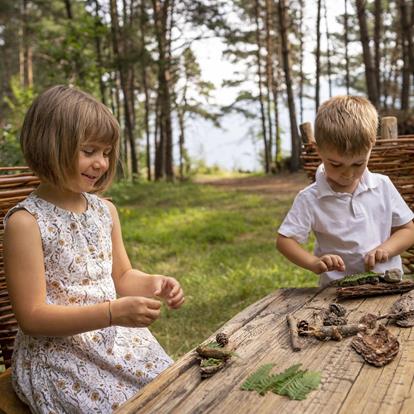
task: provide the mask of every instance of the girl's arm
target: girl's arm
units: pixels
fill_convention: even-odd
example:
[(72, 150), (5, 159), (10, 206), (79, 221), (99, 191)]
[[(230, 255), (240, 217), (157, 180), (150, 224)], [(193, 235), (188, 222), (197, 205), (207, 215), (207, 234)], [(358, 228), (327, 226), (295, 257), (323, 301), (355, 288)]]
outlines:
[(108, 302), (89, 306), (63, 306), (46, 304), (46, 291), (44, 259), (40, 234), (36, 219), (25, 210), (19, 210), (9, 218), (5, 229), (4, 240), (4, 252), (6, 279), (10, 298), (16, 318), (22, 330), (27, 334), (37, 336), (68, 336), (109, 326), (109, 306)]
[(184, 301), (184, 296), (180, 285), (176, 279), (161, 275), (150, 275), (143, 272), (132, 267), (123, 242), (121, 227), (118, 214), (116, 208), (111, 202), (104, 200), (110, 211), (113, 223), (112, 234), (112, 256), (113, 262), (112, 275), (117, 293), (120, 297), (131, 296), (139, 296), (149, 298), (156, 296), (164, 298), (170, 308), (177, 308), (181, 306)]
[(310, 253), (301, 247), (301, 246), (297, 241), (292, 238), (279, 234), (276, 243), (277, 249), (288, 259), (295, 264), (301, 267), (309, 270), (317, 274), (333, 270), (344, 271), (345, 267), (343, 260), (340, 256), (333, 254), (328, 254), (318, 257)]

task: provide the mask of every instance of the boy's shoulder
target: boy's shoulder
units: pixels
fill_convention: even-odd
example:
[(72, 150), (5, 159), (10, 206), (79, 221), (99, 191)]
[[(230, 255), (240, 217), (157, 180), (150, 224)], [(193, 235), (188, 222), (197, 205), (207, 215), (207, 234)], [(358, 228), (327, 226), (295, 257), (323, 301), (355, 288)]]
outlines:
[(317, 198), (318, 192), (317, 183), (315, 182), (312, 183), (298, 192), (296, 197), (299, 198), (299, 197), (308, 199)]

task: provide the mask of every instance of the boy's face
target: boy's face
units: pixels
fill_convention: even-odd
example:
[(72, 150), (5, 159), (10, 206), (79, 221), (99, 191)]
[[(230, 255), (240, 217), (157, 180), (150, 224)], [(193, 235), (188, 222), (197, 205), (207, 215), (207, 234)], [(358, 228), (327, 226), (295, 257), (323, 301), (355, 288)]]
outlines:
[(371, 148), (369, 151), (354, 156), (341, 155), (334, 149), (323, 148), (318, 150), (320, 156), (324, 164), (326, 177), (328, 182), (334, 191), (339, 192), (347, 192), (352, 193), (356, 188), (367, 166), (371, 152)]

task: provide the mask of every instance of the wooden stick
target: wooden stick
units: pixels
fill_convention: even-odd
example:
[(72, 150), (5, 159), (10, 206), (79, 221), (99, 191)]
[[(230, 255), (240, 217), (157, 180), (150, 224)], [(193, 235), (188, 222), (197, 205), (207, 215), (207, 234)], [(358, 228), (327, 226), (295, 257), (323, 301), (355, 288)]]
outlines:
[(382, 315), (377, 316), (377, 320), (386, 319), (401, 319), (409, 317), (414, 316), (414, 310), (408, 310), (410, 311), (405, 311), (393, 314), (394, 313), (390, 313)]
[(290, 314), (289, 313), (286, 317), (290, 332), (291, 343), (293, 351), (296, 352), (300, 351), (302, 348), (299, 338), (297, 326), (297, 320)]
[(300, 129), (302, 141), (304, 144), (315, 143), (315, 137), (314, 139), (312, 124), (309, 122), (305, 122), (300, 125)]
[(313, 336), (320, 340), (327, 340), (331, 339), (339, 341), (344, 337), (355, 335), (360, 332), (366, 332), (367, 328), (366, 324), (358, 324), (356, 325), (349, 325), (329, 326), (325, 326), (314, 328), (304, 332), (303, 333), (309, 336)]
[(386, 116), (388, 117), (383, 117), (381, 120), (381, 139), (397, 139), (398, 137), (398, 131), (397, 118), (393, 116)]

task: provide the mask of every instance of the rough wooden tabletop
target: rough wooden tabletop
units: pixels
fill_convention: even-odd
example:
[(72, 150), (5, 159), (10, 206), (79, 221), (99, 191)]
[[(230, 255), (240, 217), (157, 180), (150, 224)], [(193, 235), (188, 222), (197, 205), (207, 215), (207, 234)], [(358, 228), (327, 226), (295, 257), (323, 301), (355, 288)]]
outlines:
[[(238, 358), (233, 357), (230, 364), (210, 378), (201, 381), (198, 363), (194, 350), (188, 353), (118, 409), (116, 414), (137, 413), (193, 413), (278, 413), (353, 414), (414, 413), (414, 332), (412, 328), (401, 328), (389, 322), (387, 326), (400, 342), (400, 351), (391, 363), (381, 368), (370, 366), (350, 347), (351, 337), (338, 342), (332, 341), (320, 342), (313, 339), (303, 341), (303, 349), (299, 352), (292, 352), (286, 318), (287, 313), (292, 313), (298, 319), (311, 319), (320, 308), (326, 308), (335, 298), (335, 288), (330, 288), (322, 291), (315, 289), (280, 289), (242, 311), (220, 329), (230, 335), (230, 340), (235, 344)], [(302, 368), (321, 372), (321, 383), (318, 389), (310, 393), (305, 401), (294, 401), (268, 391), (263, 397), (256, 393), (240, 390), (240, 386), (248, 376), (264, 363), (274, 363), (277, 373), (296, 363), (302, 363)], [(389, 295), (372, 298), (348, 300), (341, 302), (350, 312), (347, 320), (357, 322), (365, 313), (386, 314), (393, 303), (401, 295)], [(215, 334), (205, 342), (214, 340)]]

